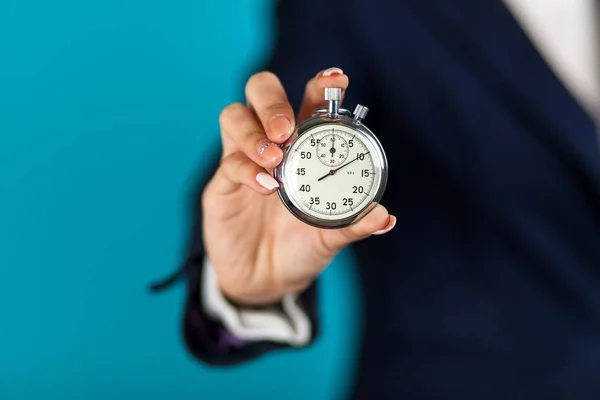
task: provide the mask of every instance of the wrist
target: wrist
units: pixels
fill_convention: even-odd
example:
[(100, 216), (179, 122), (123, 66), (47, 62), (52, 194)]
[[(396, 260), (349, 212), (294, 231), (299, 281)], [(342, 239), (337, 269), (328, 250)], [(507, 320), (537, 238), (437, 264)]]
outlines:
[(222, 294), (232, 304), (243, 307), (258, 308), (271, 306), (279, 304), (284, 297), (291, 294), (297, 294), (302, 292), (310, 286), (310, 282), (300, 284), (288, 287), (273, 288), (263, 284), (259, 290), (255, 285), (241, 284), (238, 282), (231, 283), (223, 280), (217, 276), (217, 283)]
[[(234, 304), (247, 307), (263, 307), (280, 303), (285, 296), (297, 294), (301, 293), (307, 289), (314, 280), (305, 278), (285, 281), (274, 278), (271, 273), (263, 270), (255, 270), (243, 268), (248, 273), (232, 273), (232, 269), (219, 267), (212, 264), (216, 282), (220, 291), (227, 300)], [(240, 271), (236, 267), (235, 271)]]
[[(224, 284), (225, 290), (221, 290), (213, 264), (206, 258), (204, 264), (202, 280), (201, 297), (202, 306), (208, 317), (222, 323), (227, 332), (244, 341), (264, 341), (285, 343), (294, 346), (302, 346), (308, 344), (311, 338), (311, 321), (302, 307), (298, 296), (292, 294), (281, 297), (276, 295), (259, 297), (246, 293), (241, 295), (234, 289), (232, 294), (228, 300), (224, 293), (229, 287)], [(249, 282), (246, 278), (243, 282)], [(269, 301), (269, 297), (273, 302)]]
[(251, 292), (247, 290), (243, 291), (231, 288), (218, 282), (220, 290), (225, 298), (232, 304), (239, 307), (250, 308), (260, 308), (272, 306), (279, 304), (286, 293), (275, 293), (277, 292), (267, 290), (259, 292)]

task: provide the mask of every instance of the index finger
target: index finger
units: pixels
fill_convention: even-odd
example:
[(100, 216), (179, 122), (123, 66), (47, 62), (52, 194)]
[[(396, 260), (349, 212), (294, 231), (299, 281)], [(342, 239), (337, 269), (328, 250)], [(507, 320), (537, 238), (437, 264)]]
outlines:
[(341, 88), (342, 94), (342, 100), (349, 84), (349, 80), (348, 76), (344, 74), (343, 70), (337, 67), (333, 67), (319, 72), (316, 76), (307, 83), (305, 91), (304, 97), (298, 118), (299, 122), (311, 117), (313, 110), (325, 107), (326, 103), (324, 99), (324, 89), (330, 87), (336, 87)]
[(266, 71), (255, 74), (248, 80), (245, 91), (248, 104), (254, 111), (260, 121), (267, 136), (270, 140), (278, 144), (283, 143), (291, 134), (295, 126), (295, 122), (294, 113), (281, 82), (277, 76), (270, 72)]

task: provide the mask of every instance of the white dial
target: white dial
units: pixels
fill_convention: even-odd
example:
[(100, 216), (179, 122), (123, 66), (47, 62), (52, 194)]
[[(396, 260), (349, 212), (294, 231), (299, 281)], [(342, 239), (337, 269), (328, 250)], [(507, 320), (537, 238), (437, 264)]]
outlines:
[(289, 149), (284, 168), (285, 180), (283, 184), (291, 202), (304, 213), (321, 220), (341, 220), (358, 214), (370, 204), (379, 189), (380, 180), (378, 179), (383, 163), (373, 143), (360, 132), (350, 127), (338, 124), (321, 124), (310, 129), (297, 139)]

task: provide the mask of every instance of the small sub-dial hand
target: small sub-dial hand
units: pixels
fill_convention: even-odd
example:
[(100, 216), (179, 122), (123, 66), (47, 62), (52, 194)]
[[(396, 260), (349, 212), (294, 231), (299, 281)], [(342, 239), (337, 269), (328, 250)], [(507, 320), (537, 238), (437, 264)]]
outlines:
[[(348, 144), (344, 139), (344, 138), (334, 133), (331, 133), (321, 138), (317, 147), (317, 155), (320, 162), (329, 168), (335, 168), (346, 161), (349, 151)], [(332, 145), (327, 146), (328, 142)]]

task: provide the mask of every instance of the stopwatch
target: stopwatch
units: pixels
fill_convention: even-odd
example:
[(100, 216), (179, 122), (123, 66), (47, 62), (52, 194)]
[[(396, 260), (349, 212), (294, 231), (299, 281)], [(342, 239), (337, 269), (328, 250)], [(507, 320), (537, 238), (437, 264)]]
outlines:
[(278, 195), (285, 206), (295, 217), (312, 226), (333, 229), (346, 227), (358, 221), (372, 209), (382, 198), (387, 183), (388, 165), (384, 150), (374, 133), (365, 126), (363, 122), (369, 110), (366, 106), (358, 104), (353, 112), (339, 107), (341, 88), (326, 88), (324, 92), (327, 108), (315, 110), (311, 117), (299, 124), (291, 136), (282, 146), (284, 153), (283, 161), (274, 169), (274, 175), (279, 183)]

